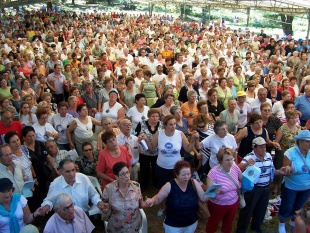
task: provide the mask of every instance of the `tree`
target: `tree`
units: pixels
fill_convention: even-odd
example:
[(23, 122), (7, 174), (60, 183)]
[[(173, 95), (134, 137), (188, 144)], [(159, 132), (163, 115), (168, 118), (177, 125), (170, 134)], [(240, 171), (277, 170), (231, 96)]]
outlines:
[(47, 10), (50, 9), (51, 11), (52, 7), (52, 2), (47, 2)]
[(281, 19), (282, 23), (280, 24), (282, 24), (282, 28), (285, 35), (293, 34), (292, 24), (294, 17), (294, 16), (287, 15), (283, 14), (280, 14)]

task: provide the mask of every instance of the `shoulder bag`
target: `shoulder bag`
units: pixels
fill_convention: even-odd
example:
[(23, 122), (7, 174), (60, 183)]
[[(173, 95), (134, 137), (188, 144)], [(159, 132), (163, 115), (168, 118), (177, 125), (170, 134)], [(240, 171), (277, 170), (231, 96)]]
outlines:
[(197, 191), (196, 186), (192, 177), (191, 180), (192, 184), (197, 196), (198, 196), (198, 206), (197, 215), (200, 220), (204, 220), (204, 221), (208, 219), (210, 217), (210, 213), (207, 206), (205, 202), (202, 202), (199, 198), (198, 192)]

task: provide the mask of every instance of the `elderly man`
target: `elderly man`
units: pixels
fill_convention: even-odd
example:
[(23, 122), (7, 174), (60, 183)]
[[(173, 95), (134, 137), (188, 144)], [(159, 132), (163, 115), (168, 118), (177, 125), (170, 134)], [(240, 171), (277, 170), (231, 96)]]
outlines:
[(245, 192), (244, 195), (246, 206), (240, 210), (236, 233), (243, 233), (247, 232), (247, 229), (252, 217), (251, 230), (258, 233), (262, 233), (261, 226), (262, 226), (266, 210), (268, 205), (270, 188), (269, 187), (270, 181), (273, 179), (272, 174), (278, 174), (285, 175), (286, 170), (283, 166), (280, 170), (275, 171), (272, 158), (270, 153), (266, 152), (266, 141), (261, 137), (256, 137), (252, 143), (253, 151), (243, 158), (242, 162), (239, 164), (240, 170), (245, 170), (249, 166), (254, 166), (258, 167), (261, 171), (260, 177), (254, 187), (253, 190)]
[(18, 134), (19, 138), (22, 138), (22, 134), (21, 132), (23, 127), (21, 123), (18, 121), (13, 121), (13, 115), (10, 111), (6, 110), (2, 112), (1, 113), (0, 132), (1, 137), (0, 144), (5, 144), (4, 137), (5, 134), (10, 131), (16, 131)]
[(15, 187), (14, 193), (22, 193), (23, 186), (26, 179), (25, 173), (23, 168), (19, 161), (13, 161), (12, 156), (12, 152), (9, 146), (7, 145), (3, 145), (1, 146), (0, 147), (0, 177), (3, 178), (7, 178), (11, 180), (13, 184), (14, 189)]
[(68, 159), (63, 159), (59, 164), (59, 169), (61, 176), (57, 177), (50, 185), (48, 193), (46, 197), (41, 205), (42, 214), (47, 214), (53, 207), (53, 202), (58, 194), (63, 193), (69, 194), (76, 205), (83, 209), (84, 213), (89, 210), (89, 199), (93, 205), (97, 205), (100, 210), (104, 209), (104, 204), (101, 200), (97, 192), (91, 183), (87, 176), (81, 173), (76, 173), (75, 165), (72, 160)]
[(260, 107), (262, 103), (267, 102), (272, 106), (272, 102), (271, 100), (267, 98), (267, 90), (264, 88), (260, 88), (258, 91), (257, 97), (251, 104), (253, 114), (254, 113), (256, 113), (261, 115), (261, 112)]
[(122, 121), (121, 119), (119, 126), (121, 133), (116, 136), (117, 143), (122, 146), (126, 146), (129, 152), (132, 156), (131, 160), (132, 166), (131, 180), (137, 181), (138, 179), (138, 175), (139, 163), (138, 165), (139, 159), (139, 152), (143, 151), (143, 150), (140, 144), (141, 139), (138, 139), (138, 137), (130, 134), (132, 128), (132, 124), (130, 120), (128, 119), (123, 119)]
[(54, 203), (54, 209), (55, 213), (53, 215), (46, 224), (43, 233), (71, 233), (76, 232), (91, 233), (95, 227), (81, 208), (75, 205), (75, 204), (71, 198), (68, 194), (61, 193), (56, 196)]
[(55, 140), (48, 140), (45, 142), (45, 146), (47, 150), (49, 155), (51, 156), (57, 167), (57, 168), (59, 167), (59, 163), (64, 159), (69, 158), (67, 159), (72, 159), (68, 153), (68, 151), (64, 150), (59, 150), (58, 146)]
[(305, 86), (304, 95), (297, 97), (295, 101), (295, 106), (296, 110), (300, 111), (302, 114), (302, 116), (300, 118), (300, 122), (301, 126), (305, 126), (306, 122), (310, 119), (310, 85), (307, 85)]

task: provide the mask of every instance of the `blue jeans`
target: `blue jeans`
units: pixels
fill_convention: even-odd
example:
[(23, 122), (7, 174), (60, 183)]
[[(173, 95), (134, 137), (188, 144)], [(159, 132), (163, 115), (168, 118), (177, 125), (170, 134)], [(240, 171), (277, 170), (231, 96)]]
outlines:
[(283, 183), (281, 187), (281, 203), (279, 211), (279, 220), (283, 222), (289, 219), (290, 218), (295, 219), (296, 215), (295, 211), (300, 210), (305, 202), (306, 202), (310, 195), (310, 189), (302, 191), (292, 190), (285, 187), (285, 183)]

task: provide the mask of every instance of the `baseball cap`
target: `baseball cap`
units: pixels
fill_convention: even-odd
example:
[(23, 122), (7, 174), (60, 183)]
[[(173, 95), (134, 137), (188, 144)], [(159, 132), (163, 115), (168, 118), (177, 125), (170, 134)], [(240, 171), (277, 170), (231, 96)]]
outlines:
[(253, 146), (263, 145), (267, 144), (265, 140), (263, 139), (265, 138), (259, 137), (255, 138), (252, 142), (252, 146), (255, 147)]

